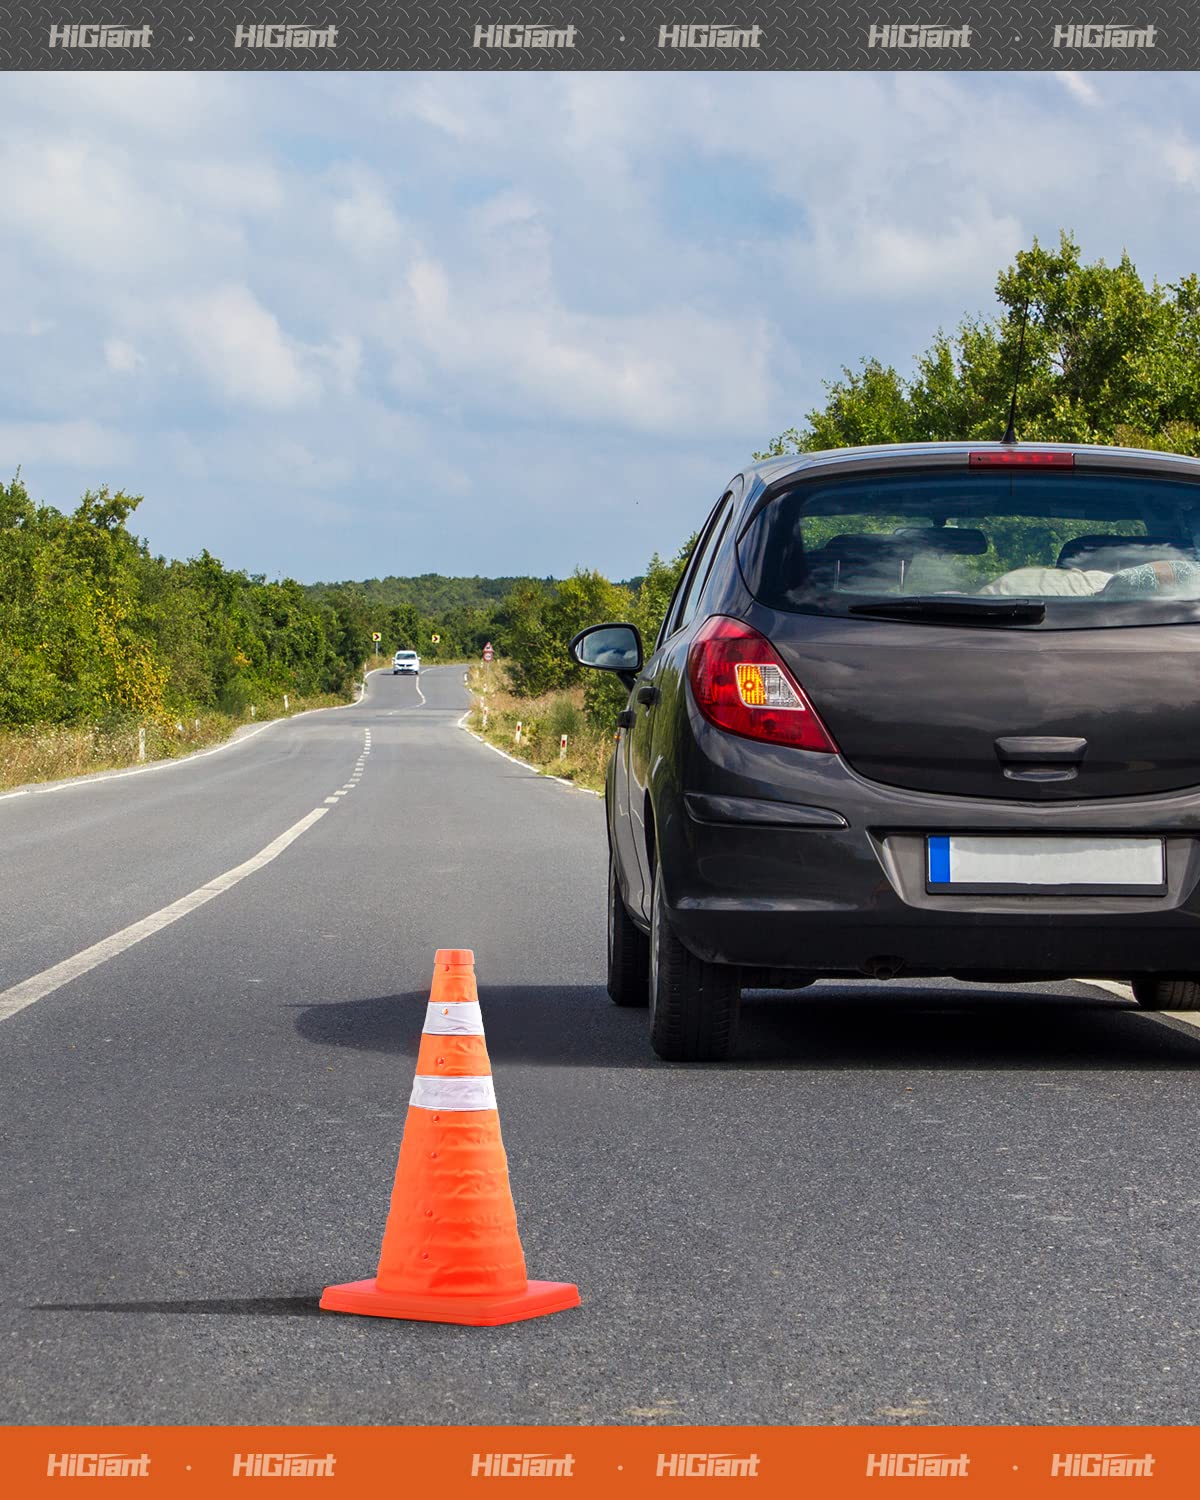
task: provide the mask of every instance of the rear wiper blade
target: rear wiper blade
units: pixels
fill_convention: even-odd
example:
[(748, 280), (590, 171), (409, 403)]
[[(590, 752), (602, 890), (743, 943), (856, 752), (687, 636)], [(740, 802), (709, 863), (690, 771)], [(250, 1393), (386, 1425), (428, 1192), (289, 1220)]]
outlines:
[(969, 597), (923, 596), (910, 596), (901, 598), (883, 599), (849, 606), (848, 613), (893, 618), (909, 618), (956, 623), (976, 623), (990, 625), (1038, 624), (1044, 620), (1046, 609), (1044, 601), (1027, 598), (1009, 598), (981, 599)]

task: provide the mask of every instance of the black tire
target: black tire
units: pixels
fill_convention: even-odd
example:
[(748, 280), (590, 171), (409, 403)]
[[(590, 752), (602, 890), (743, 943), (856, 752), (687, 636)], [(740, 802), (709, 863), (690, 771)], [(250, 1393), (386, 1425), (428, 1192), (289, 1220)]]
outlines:
[(620, 1007), (643, 1007), (649, 1004), (649, 940), (631, 920), (621, 897), (614, 858), (611, 849), (609, 854), (607, 944), (607, 990), (613, 1002)]
[(1185, 1011), (1200, 1010), (1200, 980), (1149, 975), (1133, 979), (1132, 983), (1135, 999), (1142, 1008), (1158, 1011)]
[(694, 956), (674, 935), (667, 916), (661, 878), (655, 873), (649, 976), (651, 1044), (659, 1057), (671, 1061), (718, 1061), (729, 1057), (735, 1045), (741, 994), (740, 973), (736, 968), (708, 963)]

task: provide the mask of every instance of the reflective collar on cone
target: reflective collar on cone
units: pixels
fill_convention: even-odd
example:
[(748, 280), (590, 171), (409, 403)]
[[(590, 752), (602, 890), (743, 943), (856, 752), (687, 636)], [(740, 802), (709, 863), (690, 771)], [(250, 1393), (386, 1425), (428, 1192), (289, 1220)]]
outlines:
[(421, 1074), (415, 1077), (409, 1104), (414, 1107), (450, 1111), (495, 1110), (497, 1106), (492, 1077), (485, 1076), (433, 1077)]
[(484, 1031), (480, 1006), (477, 1002), (429, 1003), (423, 1030), (425, 1034), (452, 1035), (482, 1035)]

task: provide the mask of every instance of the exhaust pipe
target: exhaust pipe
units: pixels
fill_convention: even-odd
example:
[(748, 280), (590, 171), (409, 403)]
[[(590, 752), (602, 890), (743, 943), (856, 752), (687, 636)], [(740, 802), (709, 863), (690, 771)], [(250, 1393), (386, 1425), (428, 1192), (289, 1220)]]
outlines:
[(866, 961), (862, 966), (862, 972), (872, 979), (879, 980), (889, 980), (897, 976), (904, 966), (904, 959), (894, 956), (877, 956)]

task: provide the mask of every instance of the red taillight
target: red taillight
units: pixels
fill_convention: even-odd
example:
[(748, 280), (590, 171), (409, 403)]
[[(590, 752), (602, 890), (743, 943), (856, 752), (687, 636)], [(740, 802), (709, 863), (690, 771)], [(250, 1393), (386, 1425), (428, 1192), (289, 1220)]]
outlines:
[(713, 616), (700, 628), (688, 652), (688, 675), (693, 697), (702, 714), (719, 729), (742, 736), (819, 752), (836, 753), (836, 746), (800, 687), (766, 638), (740, 621), (724, 616)]
[(971, 451), (969, 455), (969, 466), (1025, 466), (1045, 468), (1074, 468), (1076, 456), (1071, 452), (1050, 452), (1016, 448), (1008, 449)]

